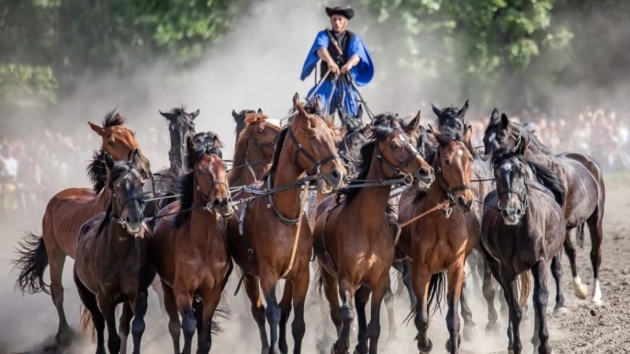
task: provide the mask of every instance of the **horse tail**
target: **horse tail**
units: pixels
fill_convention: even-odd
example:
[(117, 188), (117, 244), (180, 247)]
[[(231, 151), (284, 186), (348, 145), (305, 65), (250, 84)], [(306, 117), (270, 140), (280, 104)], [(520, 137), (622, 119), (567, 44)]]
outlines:
[(91, 341), (93, 344), (96, 340), (96, 330), (94, 326), (91, 312), (85, 307), (82, 304), (80, 307), (81, 314), (80, 319), (80, 327), (84, 334), (89, 335)]
[(532, 285), (531, 278), (532, 280), (531, 271), (527, 271), (520, 274), (517, 279), (520, 284), (520, 288), (519, 305), (522, 308), (526, 306), (529, 295), (531, 291)]
[(584, 247), (584, 223), (581, 224), (577, 226), (576, 235), (576, 239), (577, 243), (582, 250)]
[(44, 272), (48, 264), (48, 257), (45, 244), (42, 236), (37, 235), (33, 233), (28, 233), (24, 239), (20, 241), (17, 251), (21, 257), (13, 261), (15, 267), (20, 271), (16, 285), (22, 292), (32, 294), (40, 292), (50, 294), (49, 285), (45, 283), (43, 278)]
[(229, 311), (221, 307), (217, 307), (214, 314), (213, 318), (211, 321), (211, 333), (212, 335), (216, 335), (222, 333), (223, 333), (223, 329), (218, 323), (215, 318), (219, 318), (228, 319), (228, 313)]
[[(444, 297), (446, 290), (446, 274), (444, 271), (432, 275), (431, 279), (429, 283), (428, 296), (428, 304), (429, 310), (434, 304), (432, 315), (434, 314), (436, 309), (439, 309), (441, 313), (441, 302)], [(407, 323), (412, 319), (417, 309), (417, 303), (405, 319), (404, 322)]]
[(323, 279), (321, 267), (318, 267), (317, 272), (316, 270), (315, 278), (317, 290), (321, 297), (323, 286)]

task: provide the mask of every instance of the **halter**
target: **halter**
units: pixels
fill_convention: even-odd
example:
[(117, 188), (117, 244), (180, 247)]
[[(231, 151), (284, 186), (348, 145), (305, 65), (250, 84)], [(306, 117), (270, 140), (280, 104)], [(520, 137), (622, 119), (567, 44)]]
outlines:
[[(141, 209), (141, 213), (144, 213), (145, 205), (145, 201), (141, 192), (138, 196), (136, 192), (132, 197), (126, 199), (121, 208), (120, 211), (117, 211), (116, 202), (116, 194), (113, 190), (110, 202), (112, 206), (111, 208), (110, 219), (114, 222), (120, 225), (124, 229), (126, 229), (126, 222), (122, 216), (117, 216), (118, 213), (119, 215), (130, 202), (137, 201), (140, 205)], [(135, 170), (133, 172), (137, 173)]]
[(236, 167), (247, 167), (255, 181), (259, 181), (258, 180), (252, 166), (263, 165), (267, 163), (266, 161), (249, 162), (248, 156), (249, 154), (249, 144), (251, 139), (253, 139), (258, 147), (262, 150), (262, 149), (267, 148), (275, 149), (275, 141), (268, 143), (263, 143), (261, 140), (250, 134), (247, 139), (245, 156), (244, 160), (246, 164)]
[[(203, 192), (199, 186), (196, 175), (193, 170), (193, 178), (195, 183), (196, 191), (198, 194), (206, 204), (201, 206), (192, 205), (195, 208), (199, 208), (207, 211), (211, 213), (215, 213), (215, 209), (210, 199), (211, 199), (209, 195), (207, 195)], [(213, 181), (210, 186), (209, 190), (213, 189), (218, 185), (224, 185), (228, 193), (229, 198), (229, 188), (228, 184), (222, 181), (218, 181), (213, 178)]]
[(449, 218), (452, 212), (453, 206), (456, 206), (455, 192), (466, 190), (470, 190), (474, 196), (475, 190), (468, 184), (463, 184), (455, 187), (451, 187), (444, 177), (441, 165), (440, 151), (438, 147), (436, 156), (437, 162), (438, 160), (438, 165), (435, 169), (435, 173), (440, 184), (446, 186), (446, 188), (440, 187), (440, 189), (448, 202), (449, 207), (444, 209), (445, 214), (446, 218)]
[(527, 181), (524, 184), (524, 191), (522, 194), (518, 192), (511, 188), (507, 188), (507, 189), (498, 194), (499, 200), (498, 198), (497, 205), (499, 210), (503, 211), (500, 199), (501, 196), (509, 194), (514, 194), (518, 197), (521, 204), (521, 211), (518, 216), (519, 218), (525, 215), (528, 205), (528, 201), (527, 196), (528, 192)]
[(307, 172), (308, 175), (320, 175), (320, 168), (325, 164), (339, 158), (339, 156), (337, 153), (333, 153), (327, 157), (321, 160), (316, 159), (309, 153), (303, 147), (299, 142), (290, 126), (288, 127), (289, 131), (288, 134), (290, 138), (296, 147), (296, 152), (295, 159), (297, 162), (297, 157), (300, 153), (306, 157), (314, 166), (310, 172)]
[(413, 180), (413, 174), (407, 174), (402, 171), (413, 159), (421, 154), (415, 149), (411, 149), (411, 154), (403, 161), (402, 161), (400, 165), (395, 165), (382, 155), (381, 151), (379, 147), (378, 142), (375, 147), (376, 158), (380, 160), (383, 164), (383, 165), (388, 167), (395, 172), (397, 176), (404, 176), (406, 181)]

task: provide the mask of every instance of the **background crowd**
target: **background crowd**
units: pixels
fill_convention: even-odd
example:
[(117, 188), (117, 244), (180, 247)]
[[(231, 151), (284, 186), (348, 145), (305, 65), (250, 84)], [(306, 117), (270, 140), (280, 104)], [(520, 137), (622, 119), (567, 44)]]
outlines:
[[(72, 186), (83, 187), (89, 186), (85, 170), (92, 152), (100, 147), (100, 138), (86, 127), (73, 135), (68, 135), (58, 131), (30, 132), (28, 136), (10, 135), (0, 135), (0, 209), (2, 213), (20, 212), (34, 207), (40, 210), (44, 208), (50, 197), (62, 189)], [(630, 146), (630, 116), (599, 109), (582, 112), (553, 112), (548, 115), (538, 114), (525, 111), (514, 118), (523, 123), (527, 122), (535, 128), (536, 133), (543, 142), (555, 152), (571, 151), (589, 154), (598, 160), (606, 172), (630, 170), (630, 155), (625, 153)], [(151, 159), (153, 168), (157, 169), (166, 166), (169, 143), (168, 130), (162, 125), (153, 127), (145, 132), (139, 132), (139, 141), (145, 155)], [(482, 146), (483, 132), (487, 123), (487, 117), (475, 119), (468, 116), (467, 120), (473, 127), (473, 146)]]

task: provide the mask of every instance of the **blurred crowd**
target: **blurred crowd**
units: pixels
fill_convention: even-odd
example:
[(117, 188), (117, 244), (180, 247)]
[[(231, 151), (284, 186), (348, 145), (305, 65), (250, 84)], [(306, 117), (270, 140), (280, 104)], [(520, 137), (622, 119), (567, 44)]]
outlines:
[[(43, 210), (50, 197), (62, 189), (72, 186), (84, 187), (89, 185), (85, 171), (93, 151), (99, 148), (102, 140), (87, 127), (71, 135), (66, 133), (49, 131), (39, 132), (30, 132), (26, 136), (0, 134), (0, 213), (5, 215), (26, 210)], [(556, 112), (546, 115), (524, 112), (514, 118), (523, 123), (527, 122), (533, 126), (541, 141), (555, 152), (571, 151), (589, 154), (599, 161), (605, 171), (630, 170), (630, 154), (624, 153), (630, 146), (630, 116), (626, 115), (622, 116), (612, 111), (597, 109), (577, 113), (568, 111)], [(168, 132), (163, 125), (149, 128), (146, 135), (138, 131), (138, 138), (145, 155), (151, 159), (153, 168), (164, 166), (167, 161), (167, 152), (169, 147)], [(487, 117), (476, 119), (467, 116), (467, 120), (473, 127), (473, 146), (483, 146), (482, 138), (487, 122)]]

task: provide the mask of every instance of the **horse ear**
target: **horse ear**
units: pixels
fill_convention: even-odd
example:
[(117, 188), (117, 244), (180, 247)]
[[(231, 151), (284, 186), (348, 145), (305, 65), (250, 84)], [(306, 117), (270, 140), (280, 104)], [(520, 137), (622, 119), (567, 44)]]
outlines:
[(199, 109), (194, 112), (189, 115), (191, 115), (191, 119), (193, 120), (200, 114), (200, 110)]
[(491, 125), (495, 125), (499, 123), (500, 119), (499, 110), (496, 108), (495, 107), (491, 114), (490, 119), (490, 123)]
[(105, 128), (88, 121), (88, 123), (92, 130), (96, 132), (99, 135), (103, 137), (105, 134)]
[(262, 115), (263, 114), (263, 110), (260, 108), (258, 108), (257, 113), (257, 114)]
[(189, 151), (195, 149), (195, 144), (192, 136), (189, 135), (187, 138), (186, 144), (187, 148)]
[(471, 125), (468, 125), (465, 129), (462, 141), (467, 144), (469, 144), (471, 141), (473, 131)]
[(469, 105), (468, 104), (468, 100), (466, 100), (466, 101), (462, 108), (459, 110), (458, 115), (461, 117), (463, 117), (466, 113), (468, 109)]
[(429, 130), (435, 137), (437, 139), (438, 139), (441, 133), (430, 125), (431, 124), (428, 124)]
[(293, 103), (294, 109), (298, 111), (299, 114), (297, 116), (309, 117), (303, 106), (300, 102), (300, 98), (298, 92), (297, 94), (297, 91), (293, 97)]
[(408, 130), (416, 130), (420, 125), (421, 113), (420, 109), (417, 113), (417, 114), (409, 123), (407, 127)]
[(502, 113), (501, 116), (501, 124), (503, 128), (507, 128), (509, 125), (510, 121), (508, 117), (505, 113)]
[(106, 167), (108, 171), (111, 171), (113, 169), (114, 165), (114, 161), (111, 156), (110, 154), (105, 151), (104, 154), (104, 158)]
[(232, 110), (232, 116), (234, 120), (238, 120), (239, 116), (237, 112), (234, 111), (236, 110)]
[(438, 116), (441, 114), (441, 110), (433, 104), (431, 104), (432, 111)]
[(141, 155), (139, 149), (134, 149), (131, 156), (131, 160), (132, 164), (136, 166), (140, 166), (141, 160)]

